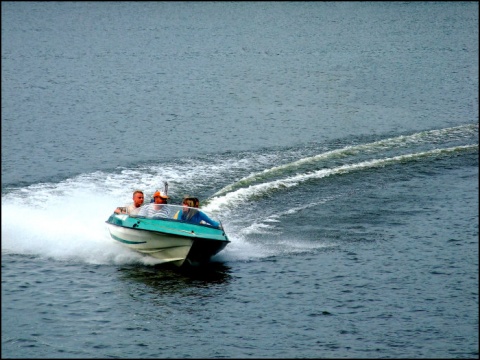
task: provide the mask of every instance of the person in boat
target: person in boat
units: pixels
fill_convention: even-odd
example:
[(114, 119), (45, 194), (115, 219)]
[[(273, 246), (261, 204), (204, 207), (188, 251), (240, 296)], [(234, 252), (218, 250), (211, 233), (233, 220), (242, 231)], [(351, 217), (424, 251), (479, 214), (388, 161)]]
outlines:
[(182, 204), (183, 206), (181, 210), (177, 211), (173, 218), (177, 220), (185, 221), (196, 224), (200, 224), (204, 223), (218, 228), (222, 228), (220, 223), (214, 220), (207, 216), (204, 212), (197, 210), (199, 206), (199, 202), (197, 198), (193, 198), (188, 196), (183, 198)]
[(169, 197), (162, 192), (158, 190), (153, 195), (154, 202), (148, 205), (142, 207), (138, 213), (138, 216), (143, 216), (149, 218), (171, 218), (171, 213), (170, 208), (167, 203)]
[(142, 205), (143, 205), (144, 199), (144, 195), (143, 191), (139, 190), (135, 190), (132, 195), (133, 203), (125, 207), (117, 207), (114, 211), (114, 213), (119, 214), (123, 213), (126, 214), (131, 215), (135, 215), (139, 212)]

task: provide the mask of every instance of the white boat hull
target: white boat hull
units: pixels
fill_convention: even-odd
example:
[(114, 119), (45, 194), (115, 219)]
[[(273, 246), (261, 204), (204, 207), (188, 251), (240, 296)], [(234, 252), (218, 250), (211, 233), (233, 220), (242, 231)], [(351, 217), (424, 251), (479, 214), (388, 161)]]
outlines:
[(147, 231), (126, 228), (108, 224), (109, 233), (112, 238), (127, 247), (138, 252), (154, 257), (164, 263), (169, 262), (180, 267), (186, 258), (193, 244), (192, 239)]

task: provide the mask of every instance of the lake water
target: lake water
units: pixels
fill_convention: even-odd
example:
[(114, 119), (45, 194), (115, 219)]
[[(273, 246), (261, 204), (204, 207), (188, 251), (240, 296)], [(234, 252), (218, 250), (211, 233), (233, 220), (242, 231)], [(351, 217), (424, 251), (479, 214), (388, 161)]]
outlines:
[[(479, 358), (478, 177), (478, 2), (2, 2), (2, 358)], [(203, 267), (185, 271), (163, 265), (112, 242), (104, 223), (115, 207), (130, 203), (133, 189), (142, 188), (148, 198), (167, 181), (172, 203), (179, 204), (186, 193), (200, 198), (201, 207), (220, 218), (232, 243)]]

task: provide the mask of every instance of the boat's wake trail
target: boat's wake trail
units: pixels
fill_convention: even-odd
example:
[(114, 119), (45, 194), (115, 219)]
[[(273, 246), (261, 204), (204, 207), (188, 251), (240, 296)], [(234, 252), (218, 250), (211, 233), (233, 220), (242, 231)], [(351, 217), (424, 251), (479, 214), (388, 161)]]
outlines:
[[(297, 186), (309, 180), (322, 178), (340, 174), (346, 174), (363, 170), (387, 166), (395, 164), (406, 163), (423, 159), (437, 159), (443, 156), (448, 156), (453, 153), (471, 152), (474, 151), (478, 152), (478, 144), (477, 144), (430, 150), (422, 152), (400, 155), (392, 157), (368, 160), (352, 164), (350, 164), (303, 173), (257, 184), (249, 184), (244, 187), (239, 187), (243, 182), (237, 182), (230, 187), (234, 190), (224, 193), (222, 190), (223, 195), (217, 196), (213, 196), (208, 202), (205, 209), (213, 213), (226, 212), (256, 198), (261, 198), (268, 194), (279, 191), (283, 191)], [(256, 175), (249, 178), (257, 180)], [(274, 170), (277, 171), (278, 167)]]
[[(212, 159), (194, 158), (180, 164), (176, 161), (162, 166), (156, 164), (107, 173), (101, 171), (84, 174), (60, 182), (38, 183), (24, 187), (8, 189), (2, 196), (2, 254), (40, 255), (55, 259), (99, 264), (144, 263), (144, 259), (131, 251), (123, 249), (110, 241), (104, 222), (115, 207), (131, 202), (131, 188), (157, 189), (158, 177), (169, 180), (173, 197), (179, 199), (185, 193), (205, 194), (206, 199), (201, 199), (202, 208), (222, 221), (233, 241), (224, 252), (234, 259), (237, 253), (245, 254), (243, 258), (251, 258), (251, 253), (268, 254), (275, 246), (267, 247), (263, 253), (250, 242), (256, 235), (271, 234), (277, 243), (288, 239), (279, 239), (275, 237), (282, 221), (289, 217), (289, 212), (301, 212), (308, 204), (299, 203), (287, 210), (268, 204), (264, 211), (256, 211), (255, 204), (265, 204), (256, 200), (270, 200), (271, 195), (288, 195), (289, 190), (304, 191), (301, 185), (307, 182), (343, 174), (358, 173), (372, 169), (395, 165), (408, 166), (416, 162), (428, 162), (461, 155), (478, 154), (478, 123), (452, 128), (420, 132), (412, 135), (400, 136), (369, 143), (363, 143), (308, 156), (300, 149), (278, 153), (260, 153), (219, 156), (217, 163), (212, 165)], [(310, 195), (308, 201), (329, 201), (340, 194), (330, 193), (322, 199)], [(207, 196), (228, 182), (232, 182), (211, 196)], [(298, 250), (310, 246), (299, 242)], [(319, 149), (308, 149), (308, 155)], [(234, 181), (247, 173), (250, 175)], [(280, 161), (290, 161), (284, 165)], [(244, 251), (237, 246), (245, 246)]]
[(443, 143), (449, 141), (453, 141), (466, 138), (478, 137), (478, 123), (449, 128), (436, 130), (425, 131), (409, 135), (405, 135), (381, 140), (366, 144), (353, 145), (329, 151), (313, 156), (300, 159), (296, 161), (274, 167), (246, 176), (234, 183), (228, 185), (213, 194), (212, 198), (220, 196), (248, 186), (258, 182), (267, 180), (283, 174), (288, 171), (294, 171), (305, 165), (314, 164), (328, 160), (337, 159), (341, 159), (354, 156), (361, 153), (366, 154), (372, 154), (414, 145)]

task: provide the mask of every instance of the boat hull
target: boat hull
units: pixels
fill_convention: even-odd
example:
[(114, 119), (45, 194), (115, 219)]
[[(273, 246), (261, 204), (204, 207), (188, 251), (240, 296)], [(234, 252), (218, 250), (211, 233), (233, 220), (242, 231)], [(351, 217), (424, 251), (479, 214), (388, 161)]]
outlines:
[(140, 253), (154, 257), (164, 263), (171, 263), (177, 266), (198, 265), (209, 261), (211, 257), (223, 250), (230, 241), (223, 230), (206, 225), (194, 224), (171, 219), (150, 219), (130, 216), (123, 214), (112, 214), (106, 222), (111, 238), (115, 241), (127, 247)]

